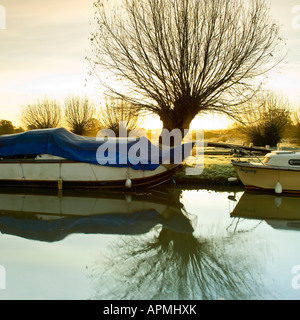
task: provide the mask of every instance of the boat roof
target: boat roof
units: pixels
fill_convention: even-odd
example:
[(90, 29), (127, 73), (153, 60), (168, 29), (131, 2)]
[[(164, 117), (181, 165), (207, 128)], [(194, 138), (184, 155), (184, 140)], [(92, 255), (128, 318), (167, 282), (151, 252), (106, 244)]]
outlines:
[(282, 159), (283, 157), (290, 158), (299, 158), (300, 160), (300, 152), (285, 150), (275, 150), (277, 151), (273, 151), (270, 153), (266, 154), (266, 157), (271, 157), (280, 156)]

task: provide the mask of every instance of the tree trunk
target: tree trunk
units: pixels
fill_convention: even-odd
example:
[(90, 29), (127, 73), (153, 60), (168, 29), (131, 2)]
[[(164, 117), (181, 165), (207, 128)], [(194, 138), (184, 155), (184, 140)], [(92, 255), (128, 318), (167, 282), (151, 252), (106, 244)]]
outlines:
[(160, 118), (163, 124), (163, 128), (162, 132), (160, 136), (160, 144), (168, 145), (172, 146), (180, 144), (190, 128), (190, 124), (195, 116), (196, 115), (186, 113), (181, 115), (175, 115), (173, 110), (169, 110), (168, 114), (160, 115)]

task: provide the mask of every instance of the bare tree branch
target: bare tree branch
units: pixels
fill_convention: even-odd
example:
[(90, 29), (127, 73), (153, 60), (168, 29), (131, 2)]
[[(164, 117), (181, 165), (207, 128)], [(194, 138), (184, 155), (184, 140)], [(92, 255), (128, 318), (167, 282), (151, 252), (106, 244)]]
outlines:
[[(199, 112), (208, 111), (224, 112), (229, 115), (235, 115), (239, 110), (238, 106), (252, 97), (260, 87), (261, 77), (278, 64), (282, 59), (283, 42), (279, 34), (279, 27), (272, 19), (268, 8), (263, 0), (194, 0), (124, 0), (121, 6), (109, 10), (109, 3), (99, 0), (95, 2), (95, 20), (97, 31), (91, 36), (93, 51), (89, 60), (94, 73), (102, 85), (106, 87), (113, 96), (124, 99), (141, 109), (150, 111), (160, 116), (165, 128), (188, 128), (190, 123)], [(121, 86), (104, 80), (103, 76), (109, 71)]]
[(245, 112), (239, 116), (240, 125), (238, 126), (238, 130), (245, 135), (248, 141), (254, 143), (255, 146), (263, 146), (268, 145), (275, 146), (280, 142), (284, 135), (286, 130), (291, 127), (292, 123), (290, 107), (290, 102), (282, 96), (269, 92), (257, 96), (250, 101), (248, 101), (244, 107)]
[(45, 97), (25, 106), (23, 106), (21, 114), (21, 119), (24, 124), (29, 130), (36, 129), (54, 128), (59, 126), (61, 118), (61, 108), (59, 104), (56, 100)]
[(114, 131), (117, 137), (120, 132), (120, 126), (124, 126), (126, 123), (126, 127), (121, 128), (128, 134), (129, 132), (140, 128), (142, 121), (136, 109), (130, 104), (125, 101), (121, 100), (113, 99), (108, 99), (105, 104), (101, 109), (100, 118), (100, 124), (102, 128), (106, 129), (110, 129)]
[(64, 111), (65, 121), (68, 125), (73, 133), (80, 135), (86, 134), (90, 130), (91, 124), (95, 119), (93, 119), (95, 114), (96, 110), (93, 104), (86, 97), (82, 98), (74, 96), (69, 96), (65, 101), (65, 106)]

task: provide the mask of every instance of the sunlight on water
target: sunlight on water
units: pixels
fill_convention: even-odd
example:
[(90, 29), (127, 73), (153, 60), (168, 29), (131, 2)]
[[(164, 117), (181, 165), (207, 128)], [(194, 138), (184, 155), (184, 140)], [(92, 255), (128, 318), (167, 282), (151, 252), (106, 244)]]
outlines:
[(300, 299), (297, 268), (300, 264), (298, 245), (300, 238), (300, 225), (299, 198), (295, 197), (244, 193), (244, 190), (184, 190), (172, 187), (128, 193), (65, 193), (61, 195), (42, 193), (36, 194), (20, 192), (0, 192), (1, 207), (0, 222), (0, 265), (5, 272), (0, 280), (5, 277), (5, 289), (0, 285), (0, 299), (141, 299), (145, 300), (156, 299)]

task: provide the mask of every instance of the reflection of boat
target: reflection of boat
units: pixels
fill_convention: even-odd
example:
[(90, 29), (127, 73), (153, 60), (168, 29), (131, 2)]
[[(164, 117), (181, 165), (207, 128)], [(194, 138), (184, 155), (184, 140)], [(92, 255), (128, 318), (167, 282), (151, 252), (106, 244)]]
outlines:
[(190, 221), (183, 213), (183, 206), (168, 194), (158, 192), (136, 193), (105, 193), (97, 194), (88, 192), (84, 193), (64, 192), (63, 196), (47, 193), (33, 194), (21, 192), (9, 193), (0, 191), (0, 231), (5, 234), (13, 234), (22, 237), (44, 241), (57, 241), (72, 233), (93, 233), (116, 234), (140, 234), (145, 233), (155, 226), (159, 224), (166, 228), (189, 233), (194, 231)]
[(273, 151), (272, 153), (268, 153), (261, 163), (252, 163), (240, 161), (233, 161), (232, 163), (239, 177), (247, 189), (267, 190), (271, 190), (277, 193), (286, 192), (300, 192), (300, 152), (280, 151)]
[(259, 193), (245, 192), (239, 200), (231, 214), (231, 217), (265, 220), (270, 225), (274, 228), (283, 229), (291, 229), (300, 230), (300, 197), (292, 195), (278, 195), (263, 193)]
[(37, 187), (72, 188), (76, 187), (101, 188), (150, 187), (159, 185), (171, 179), (175, 172), (182, 167), (181, 161), (190, 153), (193, 143), (188, 143), (163, 151), (156, 147), (145, 137), (136, 138), (106, 139), (98, 140), (94, 138), (84, 137), (73, 134), (62, 128), (54, 129), (34, 130), (18, 134), (0, 136), (0, 182), (1, 186)]

